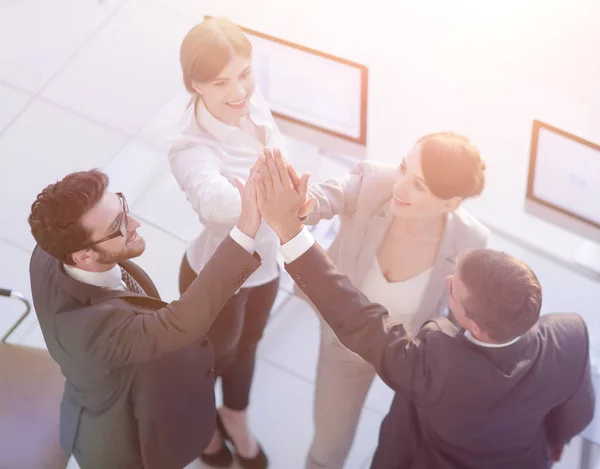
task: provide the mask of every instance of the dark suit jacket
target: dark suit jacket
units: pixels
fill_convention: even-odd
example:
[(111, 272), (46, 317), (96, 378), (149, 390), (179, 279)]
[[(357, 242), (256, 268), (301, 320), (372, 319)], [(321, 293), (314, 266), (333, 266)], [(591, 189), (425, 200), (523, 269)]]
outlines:
[(67, 275), (58, 260), (36, 247), (31, 257), (30, 272), (34, 305), (49, 352), (61, 367), (66, 380), (61, 410), (61, 443), (65, 450), (73, 453), (82, 469), (131, 469), (135, 468), (180, 469), (199, 456), (211, 437), (215, 421), (212, 350), (204, 336), (224, 304), (260, 265), (259, 258), (249, 254), (228, 236), (195, 281), (180, 299), (169, 304), (158, 299), (158, 293), (146, 273), (131, 261), (122, 264), (151, 296), (143, 296), (127, 291), (114, 291), (78, 282)]
[(561, 447), (584, 428), (593, 418), (594, 396), (590, 375), (587, 329), (583, 320), (576, 314), (555, 314), (543, 316), (535, 327), (512, 345), (500, 348), (487, 348), (473, 344), (445, 317), (426, 323), (414, 338), (400, 325), (387, 325), (387, 311), (380, 305), (371, 303), (336, 268), (321, 248), (317, 244), (286, 268), (317, 308), (344, 345), (374, 365), (379, 375), (396, 393), (390, 411), (381, 426), (379, 444), (371, 468), (384, 469), (544, 469), (550, 467), (549, 447)]

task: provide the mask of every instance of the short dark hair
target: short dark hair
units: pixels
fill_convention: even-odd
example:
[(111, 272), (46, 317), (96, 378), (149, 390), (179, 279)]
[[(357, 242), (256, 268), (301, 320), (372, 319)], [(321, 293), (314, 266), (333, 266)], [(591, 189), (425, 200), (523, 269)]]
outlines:
[(39, 246), (49, 254), (67, 264), (73, 264), (72, 253), (76, 251), (88, 241), (89, 233), (81, 224), (81, 218), (101, 200), (108, 186), (109, 179), (107, 175), (96, 169), (88, 171), (71, 173), (59, 181), (46, 187), (37, 197), (32, 206), (28, 220), (30, 225), (32, 234)]
[(529, 331), (539, 320), (542, 302), (542, 291), (540, 283), (531, 269), (522, 261), (505, 253), (488, 249), (476, 249), (468, 252), (461, 258), (458, 267), (458, 275), (468, 292), (468, 296), (462, 303), (467, 315), (494, 341), (500, 343), (507, 342)]
[(425, 135), (416, 142), (421, 145), (421, 164), (424, 177), (428, 187), (435, 196), (441, 199), (446, 200), (456, 197), (464, 199), (475, 197), (481, 194), (485, 186), (485, 164), (482, 160), (478, 149), (465, 136), (451, 132), (440, 132)]

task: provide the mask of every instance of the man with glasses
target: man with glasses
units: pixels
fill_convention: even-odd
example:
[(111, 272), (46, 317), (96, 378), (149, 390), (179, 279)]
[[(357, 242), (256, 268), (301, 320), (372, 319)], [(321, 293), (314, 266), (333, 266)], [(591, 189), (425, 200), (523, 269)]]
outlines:
[(254, 253), (254, 239), (260, 220), (252, 185), (238, 184), (242, 201), (242, 214), (238, 223), (185, 294), (170, 304), (162, 302), (150, 277), (130, 260), (144, 253), (145, 242), (137, 233), (140, 223), (131, 215), (124, 194), (108, 192), (108, 177), (99, 170), (71, 174), (44, 189), (33, 204), (29, 218), (32, 233), (37, 243), (29, 264), (34, 305), (48, 350), (61, 367), (66, 380), (61, 409), (61, 444), (68, 453), (72, 453), (82, 469), (120, 469), (141, 468), (180, 469), (201, 455), (213, 432), (216, 418), (213, 385), (213, 351), (204, 336), (224, 304), (260, 265), (260, 259)]

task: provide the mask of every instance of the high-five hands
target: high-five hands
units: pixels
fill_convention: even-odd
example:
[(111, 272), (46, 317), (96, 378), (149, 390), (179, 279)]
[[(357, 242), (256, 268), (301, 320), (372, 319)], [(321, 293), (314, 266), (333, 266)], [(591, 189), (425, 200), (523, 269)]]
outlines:
[(262, 217), (274, 230), (279, 236), (282, 244), (295, 236), (302, 229), (303, 221), (313, 209), (317, 199), (308, 196), (308, 182), (311, 175), (305, 174), (300, 178), (292, 166), (288, 164), (278, 148), (272, 151), (265, 149), (251, 169), (247, 182), (237, 177), (234, 180), (241, 197), (241, 213), (237, 225), (240, 230), (249, 237), (254, 238), (260, 226)]
[[(287, 164), (288, 172), (293, 183), (296, 189), (304, 200), (304, 202), (300, 210), (298, 215), (300, 219), (306, 219), (312, 211), (316, 202), (316, 198), (308, 195), (308, 181), (310, 177), (310, 174), (305, 174), (301, 179), (298, 175), (294, 167), (288, 163)], [(277, 148), (272, 151), (281, 155), (280, 151)]]
[(241, 196), (241, 213), (237, 225), (239, 230), (251, 238), (255, 238), (257, 232), (260, 227), (261, 221), (261, 215), (257, 204), (256, 195), (256, 180), (259, 173), (260, 166), (258, 160), (252, 167), (248, 179), (245, 184), (242, 179), (237, 176), (234, 180), (235, 184)]
[(303, 228), (302, 218), (310, 213), (315, 203), (314, 199), (307, 200), (307, 194), (308, 182), (310, 175), (306, 174), (301, 177), (290, 167), (279, 150), (275, 149), (272, 151), (265, 149), (256, 164), (257, 171), (254, 175), (255, 190), (258, 207), (263, 218), (279, 236), (281, 245), (295, 237)]

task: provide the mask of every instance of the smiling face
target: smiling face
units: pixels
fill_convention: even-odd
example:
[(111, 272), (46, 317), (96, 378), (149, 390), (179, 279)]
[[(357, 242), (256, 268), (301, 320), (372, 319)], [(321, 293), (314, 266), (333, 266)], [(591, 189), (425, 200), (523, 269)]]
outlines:
[(192, 85), (211, 114), (218, 119), (230, 125), (238, 125), (240, 120), (249, 113), (250, 101), (255, 90), (255, 81), (251, 65), (251, 59), (235, 54), (220, 73), (212, 80), (200, 83), (196, 82)]
[(85, 270), (98, 271), (107, 270), (117, 263), (122, 261), (140, 256), (145, 251), (145, 243), (142, 237), (137, 233), (140, 223), (128, 213), (124, 213), (123, 203), (119, 197), (114, 193), (106, 191), (100, 201), (81, 218), (80, 222), (89, 234), (89, 241), (101, 240), (118, 230), (121, 222), (123, 236), (118, 236), (100, 243), (88, 249), (83, 249), (73, 254), (74, 265)]
[(419, 143), (413, 147), (405, 157), (399, 167), (397, 173), (397, 178), (393, 188), (393, 197), (391, 203), (391, 212), (394, 216), (410, 218), (430, 218), (444, 214), (457, 208), (461, 201), (458, 197), (446, 200), (441, 199), (435, 196), (430, 190), (424, 177), (421, 162), (421, 144)]

